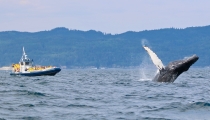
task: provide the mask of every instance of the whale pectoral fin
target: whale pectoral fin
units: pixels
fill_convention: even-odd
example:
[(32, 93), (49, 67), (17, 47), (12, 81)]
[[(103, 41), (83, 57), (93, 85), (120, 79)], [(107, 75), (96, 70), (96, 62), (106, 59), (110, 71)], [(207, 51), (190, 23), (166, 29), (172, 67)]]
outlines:
[(149, 47), (145, 46), (142, 47), (146, 50), (150, 57), (152, 61), (155, 65), (160, 71), (160, 73), (162, 69), (163, 71), (165, 67), (162, 62), (158, 57)]

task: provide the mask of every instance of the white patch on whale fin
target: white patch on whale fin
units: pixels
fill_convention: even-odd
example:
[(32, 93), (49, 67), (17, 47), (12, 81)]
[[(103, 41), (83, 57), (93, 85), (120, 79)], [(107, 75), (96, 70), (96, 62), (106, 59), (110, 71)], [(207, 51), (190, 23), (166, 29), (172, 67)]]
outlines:
[(163, 70), (165, 68), (162, 62), (158, 57), (149, 47), (143, 46), (143, 47), (147, 52), (151, 58), (152, 60), (152, 61), (159, 70)]

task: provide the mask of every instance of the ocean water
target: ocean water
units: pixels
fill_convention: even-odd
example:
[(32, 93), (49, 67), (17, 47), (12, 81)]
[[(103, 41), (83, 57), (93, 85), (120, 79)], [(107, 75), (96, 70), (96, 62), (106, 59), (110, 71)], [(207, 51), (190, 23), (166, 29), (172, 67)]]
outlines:
[(89, 69), (65, 69), (56, 75), (52, 76), (24, 77), (19, 76), (15, 77), (9, 75), (9, 71), (0, 71), (0, 120), (14, 120), (20, 119), (33, 120), (119, 120), (142, 120), (146, 119), (159, 120), (165, 119), (170, 120), (190, 120), (194, 119), (199, 120), (210, 120), (210, 68), (190, 68), (187, 72), (183, 73), (174, 83), (159, 83), (151, 81), (156, 71), (152, 69), (101, 69), (97, 70)]

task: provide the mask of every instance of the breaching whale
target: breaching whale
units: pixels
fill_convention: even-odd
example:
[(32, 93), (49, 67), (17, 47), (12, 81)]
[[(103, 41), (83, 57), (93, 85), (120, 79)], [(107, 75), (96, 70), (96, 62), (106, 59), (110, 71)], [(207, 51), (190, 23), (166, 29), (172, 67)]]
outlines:
[(197, 55), (193, 55), (190, 57), (185, 58), (181, 60), (178, 60), (171, 62), (166, 66), (164, 66), (162, 62), (158, 57), (149, 47), (145, 46), (142, 47), (147, 51), (147, 52), (151, 58), (152, 60), (152, 61), (158, 69), (158, 72), (154, 78), (153, 81), (162, 82), (174, 82), (178, 76), (189, 69), (191, 65), (195, 63), (199, 58)]

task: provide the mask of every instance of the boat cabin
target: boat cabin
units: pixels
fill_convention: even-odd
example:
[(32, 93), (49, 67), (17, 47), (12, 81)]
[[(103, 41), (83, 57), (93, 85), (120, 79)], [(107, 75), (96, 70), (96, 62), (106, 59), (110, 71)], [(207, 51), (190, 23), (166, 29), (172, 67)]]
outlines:
[(16, 72), (23, 72), (21, 73), (27, 72), (27, 70), (33, 66), (33, 60), (28, 58), (25, 52), (24, 47), (23, 48), (23, 54), (20, 60), (19, 64), (13, 64), (12, 68), (13, 66), (13, 71)]
[(23, 48), (23, 54), (19, 63), (20, 65), (20, 72), (26, 72), (29, 68), (33, 66), (33, 60), (29, 59), (27, 56), (25, 52), (24, 47)]

